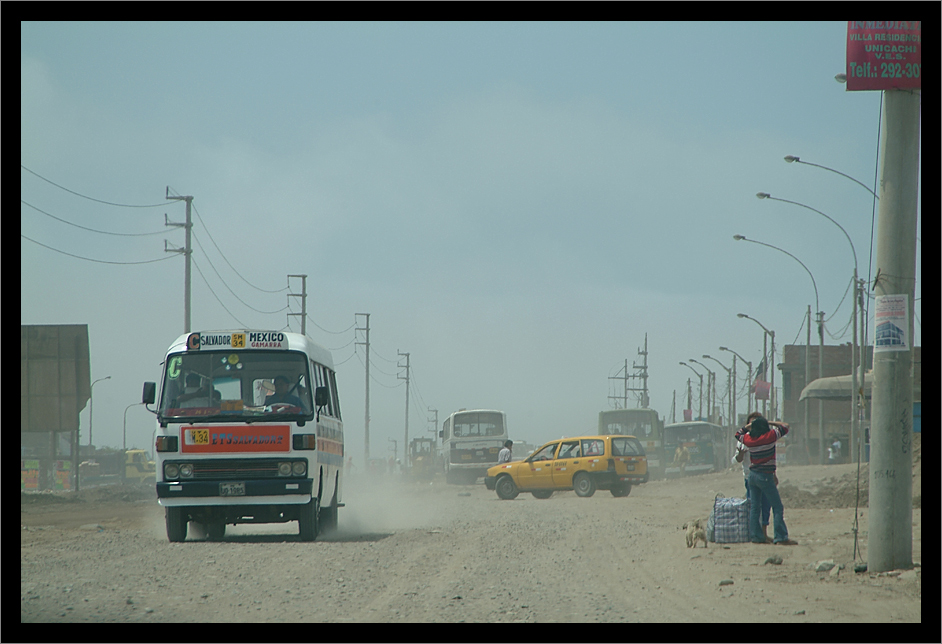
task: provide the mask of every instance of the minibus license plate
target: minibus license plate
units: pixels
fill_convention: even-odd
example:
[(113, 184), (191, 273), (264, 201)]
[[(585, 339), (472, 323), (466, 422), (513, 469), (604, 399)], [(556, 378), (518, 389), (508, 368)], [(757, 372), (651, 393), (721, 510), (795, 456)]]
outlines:
[(245, 485), (243, 481), (238, 483), (220, 483), (220, 496), (245, 496)]

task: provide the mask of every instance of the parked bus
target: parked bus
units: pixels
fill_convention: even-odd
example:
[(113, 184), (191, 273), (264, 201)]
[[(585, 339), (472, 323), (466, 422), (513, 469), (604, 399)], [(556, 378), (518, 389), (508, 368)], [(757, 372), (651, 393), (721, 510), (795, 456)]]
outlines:
[(673, 463), (675, 451), (680, 444), (686, 446), (691, 458), (685, 467), (686, 474), (700, 474), (726, 469), (724, 442), (726, 430), (718, 425), (700, 421), (693, 421), (667, 425), (664, 429), (664, 452), (667, 457), (667, 465), (664, 476), (677, 476), (681, 473), (678, 464)]
[[(344, 443), (337, 385), (331, 354), (302, 334), (241, 330), (188, 333), (179, 337), (169, 348), (164, 361), (156, 417), (156, 487), (159, 505), (164, 506), (167, 536), (172, 543), (186, 540), (188, 521), (200, 523), (211, 540), (223, 538), (227, 524), (298, 522), (301, 541), (313, 541), (322, 528), (335, 528), (341, 501)], [(155, 403), (156, 382), (144, 383), (143, 403)]]
[(493, 410), (466, 410), (462, 409), (451, 414), (443, 423), (443, 427), (440, 433), (446, 482), (451, 484), (464, 483), (474, 483), (477, 478), (485, 476), (487, 469), (497, 463), (499, 451), (508, 437), (505, 412)]
[(598, 434), (603, 435), (615, 434), (635, 436), (642, 444), (647, 455), (647, 465), (651, 478), (663, 478), (666, 462), (671, 460), (672, 452), (665, 456), (665, 449), (663, 445), (663, 436), (664, 426), (656, 411), (648, 408), (636, 408), (634, 409), (620, 409), (601, 411), (599, 415)]

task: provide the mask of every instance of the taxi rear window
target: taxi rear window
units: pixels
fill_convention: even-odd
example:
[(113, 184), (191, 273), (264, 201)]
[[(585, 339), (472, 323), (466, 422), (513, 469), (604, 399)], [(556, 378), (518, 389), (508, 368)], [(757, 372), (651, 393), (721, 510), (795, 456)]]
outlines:
[(587, 439), (582, 441), (582, 447), (584, 456), (588, 457), (593, 456), (600, 456), (604, 454), (604, 441), (600, 439)]
[(614, 456), (644, 456), (645, 452), (641, 444), (637, 439), (629, 437), (612, 437), (612, 451)]

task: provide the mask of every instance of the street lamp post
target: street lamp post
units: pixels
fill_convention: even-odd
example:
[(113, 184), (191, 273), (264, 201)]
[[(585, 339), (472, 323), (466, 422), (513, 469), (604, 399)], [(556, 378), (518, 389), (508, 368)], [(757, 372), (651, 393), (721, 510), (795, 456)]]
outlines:
[[(726, 347), (720, 346), (719, 350), (733, 353), (734, 356), (733, 361), (733, 374), (734, 382), (736, 379), (736, 359), (737, 357), (747, 365), (748, 373), (751, 377), (752, 367), (752, 363), (744, 359), (736, 352)], [(752, 414), (751, 404), (750, 389), (747, 389), (747, 414)], [(738, 425), (738, 418), (736, 422)]]
[[(768, 354), (766, 351), (766, 345), (765, 340), (767, 335), (771, 340), (771, 345), (772, 363), (774, 363), (775, 351), (775, 335), (774, 331), (768, 329), (759, 321), (745, 314), (738, 313), (737, 317), (749, 319), (757, 323), (765, 331), (764, 340), (763, 359), (764, 367), (763, 374), (765, 374), (765, 370), (768, 369), (770, 363)], [(776, 414), (774, 393), (775, 395), (775, 368), (773, 364), (770, 387), (771, 391), (768, 407), (772, 417), (775, 418)]]
[[(817, 286), (812, 273), (803, 262), (789, 252), (775, 246), (754, 240), (750, 240), (741, 235), (734, 235), (734, 239), (748, 241), (772, 248), (786, 254), (794, 259), (805, 269), (811, 279), (814, 288), (816, 301), (819, 342), (818, 367), (818, 378), (820, 379), (823, 375), (823, 347), (824, 343), (823, 338), (823, 313), (820, 309)], [(824, 462), (823, 403), (823, 401), (819, 401), (819, 460), (822, 465)]]
[(733, 375), (732, 370), (724, 365), (718, 360), (707, 354), (703, 354), (703, 358), (712, 360), (718, 364), (727, 372), (728, 380), (727, 396), (728, 400), (728, 412), (729, 425), (732, 426), (735, 424), (735, 405), (732, 381)]
[(708, 392), (707, 396), (708, 406), (707, 422), (713, 422), (714, 415), (716, 382), (715, 373), (703, 364), (695, 359), (692, 358), (687, 361), (700, 365), (708, 372)]
[[(859, 323), (859, 358), (858, 362), (859, 374), (858, 382), (861, 389), (865, 389), (866, 355), (867, 342), (866, 335), (866, 323), (867, 319), (864, 294), (865, 288), (862, 279), (855, 288), (855, 294), (859, 293), (858, 300), (858, 306), (860, 318)], [(796, 162), (817, 167), (833, 172), (851, 180), (863, 187), (878, 201), (880, 197), (870, 188), (858, 180), (846, 174), (826, 166), (803, 161), (798, 156), (788, 155), (784, 158), (787, 163)], [(856, 422), (859, 431), (861, 418), (858, 411), (858, 407), (863, 408), (867, 405), (865, 397), (858, 400), (859, 405), (852, 400), (853, 414), (852, 425)], [(846, 82), (845, 74), (838, 74), (835, 78), (840, 82)], [(858, 398), (858, 384), (853, 384), (854, 390), (853, 398)], [(860, 431), (857, 432), (858, 449), (859, 451)]]
[(123, 448), (126, 452), (127, 449), (126, 442), (126, 421), (127, 413), (130, 408), (134, 406), (142, 405), (145, 403), (134, 403), (127, 406), (124, 411), (123, 432)]
[[(769, 199), (799, 206), (812, 211), (826, 218), (838, 227), (844, 235), (851, 247), (854, 260), (854, 272), (853, 276), (854, 292), (854, 310), (852, 314), (852, 323), (854, 327), (851, 354), (851, 369), (852, 383), (851, 406), (851, 434), (849, 447), (853, 455), (855, 442), (859, 440), (857, 407), (858, 395), (858, 385), (856, 363), (857, 345), (857, 332), (856, 311), (858, 303), (857, 292), (858, 276), (859, 272), (856, 251), (850, 236), (844, 228), (830, 216), (814, 208), (798, 202), (773, 197), (768, 193), (761, 192), (756, 195), (759, 199)], [(808, 165), (815, 165), (846, 177), (865, 187), (876, 197), (875, 193), (860, 182), (845, 174), (824, 166), (809, 163)], [(863, 366), (865, 359), (865, 355), (862, 347), (866, 345), (861, 328), (861, 352), (860, 361)], [(788, 162), (796, 161), (800, 162), (800, 158), (789, 155), (784, 158)], [(819, 405), (819, 415), (823, 416), (823, 401)], [(863, 367), (861, 373), (860, 382), (862, 387), (864, 380)], [(859, 306), (863, 307), (862, 297)]]
[(825, 169), (849, 179), (866, 189), (874, 198), (879, 199), (879, 196), (869, 187), (858, 180), (846, 174), (829, 167), (801, 160), (799, 156), (787, 155), (783, 158), (787, 163), (791, 163), (795, 162)]
[(89, 446), (93, 445), (92, 444), (93, 420), (93, 388), (96, 383), (105, 380), (111, 379), (111, 375), (94, 381), (90, 387), (89, 404), (90, 402), (89, 429)]
[(703, 376), (698, 372), (691, 366), (682, 361), (678, 363), (689, 368), (698, 376), (699, 380), (699, 403), (698, 420), (702, 418), (702, 384)]
[[(703, 354), (703, 359), (710, 359), (720, 365), (723, 369), (727, 371), (728, 381), (727, 395), (728, 397), (728, 424), (731, 429), (735, 427), (735, 407), (733, 371), (725, 366), (718, 360), (707, 354)], [(732, 446), (731, 443), (732, 432), (726, 432), (726, 457), (730, 459)]]

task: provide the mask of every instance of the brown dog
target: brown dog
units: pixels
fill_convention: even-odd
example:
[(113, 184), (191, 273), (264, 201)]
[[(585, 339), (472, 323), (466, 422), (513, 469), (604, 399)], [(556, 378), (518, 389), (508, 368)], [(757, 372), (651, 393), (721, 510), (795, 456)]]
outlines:
[(696, 547), (697, 541), (703, 541), (705, 549), (708, 547), (705, 529), (700, 519), (696, 519), (688, 523), (685, 523), (682, 528), (686, 530), (686, 539), (687, 547), (690, 548)]

